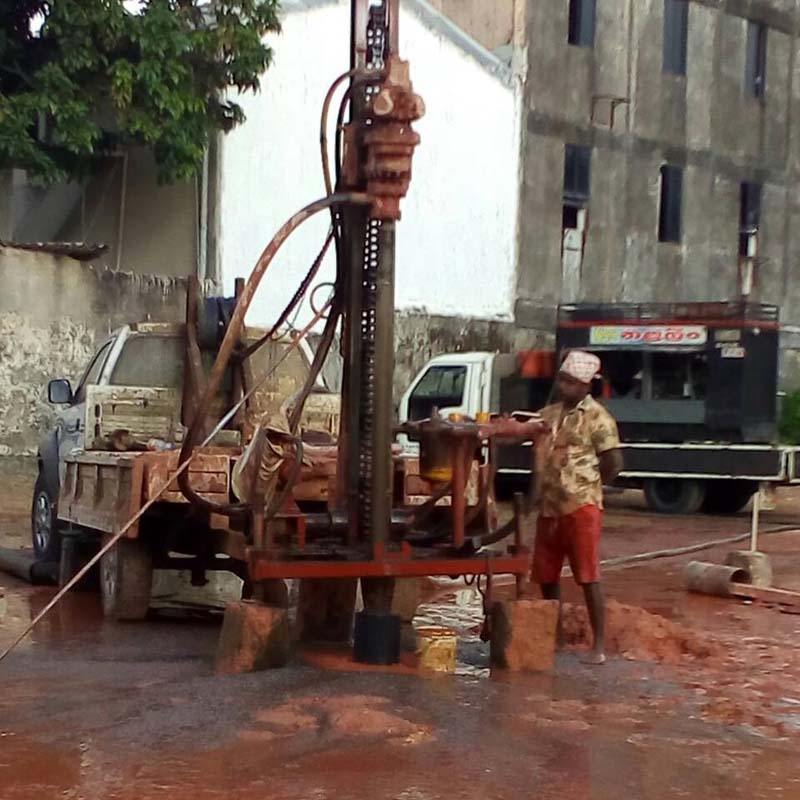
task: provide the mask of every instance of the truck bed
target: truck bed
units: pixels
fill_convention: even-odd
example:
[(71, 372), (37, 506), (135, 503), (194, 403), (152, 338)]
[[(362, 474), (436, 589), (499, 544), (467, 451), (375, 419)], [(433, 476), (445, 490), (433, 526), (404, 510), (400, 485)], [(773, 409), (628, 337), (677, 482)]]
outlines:
[[(65, 458), (65, 473), (58, 505), (58, 516), (61, 521), (105, 533), (115, 534), (175, 473), (179, 456), (178, 451), (162, 452), (115, 452), (85, 451)], [(217, 502), (228, 502), (232, 462), (239, 454), (238, 448), (208, 448), (197, 452), (189, 470), (190, 483), (201, 496)], [(160, 500), (165, 503), (187, 503), (174, 480)], [(125, 535), (134, 539), (138, 534), (138, 525), (134, 524)]]

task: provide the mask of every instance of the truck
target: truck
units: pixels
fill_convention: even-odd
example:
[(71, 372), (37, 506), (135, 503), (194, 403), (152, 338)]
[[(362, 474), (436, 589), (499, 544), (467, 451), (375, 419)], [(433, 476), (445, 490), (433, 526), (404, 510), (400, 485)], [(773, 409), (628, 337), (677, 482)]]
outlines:
[[(43, 433), (38, 450), (38, 472), (33, 492), (31, 518), (32, 543), (37, 561), (61, 564), (62, 583), (79, 567), (66, 554), (77, 541), (96, 549), (103, 538), (114, 535), (170, 478), (178, 466), (178, 450), (186, 423), (186, 325), (146, 321), (123, 326), (101, 342), (74, 388), (66, 378), (52, 379), (47, 386), (48, 400), (58, 408), (52, 428)], [(173, 484), (150, 510), (100, 562), (99, 582), (105, 616), (115, 619), (141, 619), (147, 614), (154, 568), (189, 569), (201, 584), (206, 570), (227, 570), (245, 577), (241, 565), (246, 544), (243, 534), (212, 514), (195, 514), (177, 486)], [(276, 336), (241, 365), (251, 385), (270, 373), (243, 413), (197, 454), (189, 470), (191, 486), (205, 498), (227, 502), (232, 492), (232, 471), (255, 419), (276, 411), (299, 390), (308, 376), (312, 352), (305, 339), (293, 346), (289, 336)], [(319, 378), (301, 417), (300, 430), (314, 432), (313, 440), (333, 443), (339, 420), (339, 399)], [(231, 406), (241, 379), (232, 369), (216, 402), (218, 418)], [(324, 501), (327, 481), (306, 481), (297, 487), (298, 500)], [(203, 363), (213, 360), (215, 341), (198, 352)], [(265, 332), (248, 327), (245, 341), (258, 340)]]
[[(535, 412), (549, 402), (557, 365), (570, 348), (594, 352), (602, 362), (601, 376), (593, 383), (592, 394), (607, 406), (619, 424), (625, 466), (617, 485), (643, 490), (649, 509), (660, 513), (691, 514), (700, 511), (728, 514), (743, 510), (760, 484), (782, 485), (800, 482), (796, 447), (778, 443), (778, 358), (779, 312), (776, 306), (738, 302), (711, 302), (707, 303), (589, 304), (558, 306), (555, 351), (527, 351), (516, 354), (481, 352), (443, 354), (430, 359), (413, 379), (398, 405), (399, 422), (424, 418), (434, 412), (465, 415)], [(531, 443), (499, 448), (496, 469), (498, 480), (505, 484), (529, 480), (532, 466)], [(413, 453), (413, 442), (403, 444)]]

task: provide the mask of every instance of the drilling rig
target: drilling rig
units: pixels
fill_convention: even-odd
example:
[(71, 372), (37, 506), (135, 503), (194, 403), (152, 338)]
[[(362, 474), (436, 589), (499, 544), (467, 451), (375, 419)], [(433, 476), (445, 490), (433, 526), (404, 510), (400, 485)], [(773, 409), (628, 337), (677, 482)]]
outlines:
[[(202, 513), (226, 516), (247, 537), (246, 572), (259, 597), (270, 597), (269, 585), (288, 579), (361, 582), (364, 609), (355, 620), (355, 650), (357, 659), (382, 663), (395, 660), (400, 627), (390, 612), (395, 579), (416, 576), (476, 576), (490, 599), (492, 575), (513, 574), (519, 586), (529, 568), (529, 557), (521, 541), (519, 508), (510, 522), (499, 528), (487, 512), (493, 484), (492, 452), (500, 438), (513, 433), (513, 419), (432, 418), (404, 425), (402, 432), (420, 442), (419, 469), (413, 478), (426, 484), (429, 500), (416, 506), (404, 505), (408, 463), (392, 446), (399, 429), (393, 422), (395, 240), (402, 200), (410, 188), (413, 154), (421, 139), (411, 126), (425, 113), (423, 101), (413, 90), (409, 65), (399, 55), (399, 0), (351, 0), (350, 69), (333, 82), (323, 105), (320, 141), (326, 196), (308, 205), (288, 221), (272, 239), (242, 287), (222, 328), (216, 359), (193, 406), (181, 452), (181, 463), (193, 457), (211, 426), (209, 411), (227, 370), (252, 351), (241, 346), (245, 315), (264, 274), (280, 246), (307, 218), (322, 212), (330, 215), (329, 243), (335, 248), (336, 275), (324, 327), (309, 377), (290, 414), (288, 431), (280, 434), (287, 454), (276, 502), (266, 503), (256, 486), (246, 503), (215, 503), (194, 490), (187, 471), (178, 478), (182, 494)], [(338, 333), (343, 363), (342, 405), (336, 457), (335, 487), (324, 510), (302, 510), (292, 499), (292, 487), (302, 480), (303, 442), (296, 428), (303, 405)], [(336, 122), (332, 176), (328, 149), (328, 115), (336, 90), (344, 88)], [(469, 475), (477, 475), (476, 497), (467, 498)], [(513, 536), (513, 544), (503, 551), (486, 547)], [(189, 334), (187, 362), (191, 362), (192, 338)]]

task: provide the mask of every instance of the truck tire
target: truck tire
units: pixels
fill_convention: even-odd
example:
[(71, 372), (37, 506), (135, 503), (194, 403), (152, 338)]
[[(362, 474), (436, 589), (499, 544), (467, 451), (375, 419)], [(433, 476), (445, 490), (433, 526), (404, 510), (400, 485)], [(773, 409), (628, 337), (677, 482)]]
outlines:
[(153, 574), (152, 554), (146, 544), (138, 539), (127, 539), (123, 538), (101, 558), (101, 593), (104, 616), (108, 619), (119, 621), (131, 621), (145, 619), (149, 608)]
[(31, 510), (31, 524), (32, 542), (36, 560), (40, 562), (59, 564), (61, 555), (61, 536), (58, 530), (57, 519), (57, 497), (54, 497), (42, 472), (39, 472), (34, 488)]
[(645, 498), (649, 509), (657, 513), (670, 514), (692, 514), (697, 512), (702, 506), (705, 494), (705, 485), (697, 480), (689, 479), (660, 479), (648, 479), (644, 484)]
[(751, 481), (737, 480), (708, 480), (706, 484), (706, 491), (702, 509), (703, 513), (727, 515), (738, 513), (744, 509), (757, 489), (757, 484)]

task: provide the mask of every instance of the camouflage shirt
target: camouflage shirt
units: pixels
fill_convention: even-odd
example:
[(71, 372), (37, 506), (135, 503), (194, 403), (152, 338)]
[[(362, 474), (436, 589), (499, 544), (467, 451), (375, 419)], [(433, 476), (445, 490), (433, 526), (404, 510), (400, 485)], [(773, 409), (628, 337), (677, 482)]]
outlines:
[(557, 517), (569, 514), (586, 505), (594, 505), (602, 509), (602, 483), (599, 466), (599, 455), (620, 447), (616, 422), (609, 412), (591, 397), (587, 397), (574, 408), (563, 414), (563, 404), (549, 405), (541, 411), (542, 416), (551, 427), (551, 434), (541, 439), (536, 450), (537, 469), (539, 476), (539, 513), (545, 517)]

